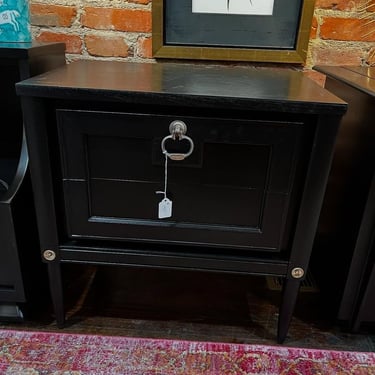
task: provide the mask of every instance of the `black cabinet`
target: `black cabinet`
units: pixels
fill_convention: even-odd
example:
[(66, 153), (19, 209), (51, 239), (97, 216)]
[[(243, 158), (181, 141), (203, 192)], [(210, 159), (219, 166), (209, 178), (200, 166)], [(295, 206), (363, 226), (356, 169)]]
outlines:
[(38, 255), (39, 246), (31, 186), (28, 171), (28, 153), (23, 128), (23, 121), (20, 100), (15, 91), (15, 83), (32, 76), (57, 67), (65, 63), (65, 47), (63, 43), (49, 44), (25, 43), (0, 43), (1, 101), (0, 100), (1, 124), (0, 149), (0, 293), (0, 319), (20, 319), (24, 316), (23, 308), (33, 292), (37, 294), (41, 291), (38, 281), (42, 264)]
[(337, 318), (341, 321), (348, 323), (349, 328), (356, 331), (360, 328), (361, 323), (375, 323), (375, 288), (374, 284), (375, 228), (375, 127), (374, 119), (375, 113), (375, 68), (344, 66), (319, 66), (314, 68), (326, 75), (326, 88), (340, 97), (348, 103), (348, 110), (343, 118), (338, 135), (326, 196), (323, 206), (320, 231), (325, 244), (322, 248), (329, 247), (334, 250), (330, 261), (324, 262), (330, 265), (329, 276), (330, 282), (327, 287), (335, 285), (334, 295), (338, 296)]
[[(279, 322), (278, 339), (281, 343), (286, 336), (301, 282), (306, 273), (331, 159), (331, 154), (339, 121), (346, 108), (345, 103), (296, 71), (286, 70), (165, 63), (144, 64), (90, 61), (79, 61), (44, 75), (20, 82), (17, 89), (22, 101), (30, 153), (31, 170), (43, 256), (49, 267), (50, 282), (58, 325), (64, 325), (64, 307), (60, 264), (69, 262), (136, 266), (280, 276), (285, 279)], [(158, 206), (163, 197), (161, 190), (172, 203), (172, 214), (160, 219)]]

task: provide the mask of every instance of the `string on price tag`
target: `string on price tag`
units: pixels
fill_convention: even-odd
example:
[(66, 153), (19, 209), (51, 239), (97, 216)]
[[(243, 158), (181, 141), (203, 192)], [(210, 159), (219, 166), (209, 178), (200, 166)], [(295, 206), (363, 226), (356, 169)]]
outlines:
[(159, 202), (158, 209), (158, 218), (161, 219), (168, 218), (172, 216), (172, 202), (167, 196), (168, 171), (168, 154), (165, 150), (164, 152), (165, 158), (165, 170), (164, 168), (165, 173), (164, 180), (164, 190), (162, 191), (156, 191), (157, 194), (163, 194), (164, 198)]

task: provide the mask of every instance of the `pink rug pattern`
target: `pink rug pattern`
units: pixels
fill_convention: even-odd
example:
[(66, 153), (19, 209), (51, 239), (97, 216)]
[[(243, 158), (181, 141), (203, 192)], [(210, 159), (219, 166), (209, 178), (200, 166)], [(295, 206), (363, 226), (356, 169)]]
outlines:
[(281, 346), (269, 346), (225, 343), (183, 341), (174, 340), (133, 338), (126, 337), (21, 331), (2, 329), (0, 333), (0, 375), (7, 375), (158, 375), (250, 375), (254, 374), (271, 375), (345, 375), (349, 374), (362, 375), (375, 375), (375, 353), (306, 349)]

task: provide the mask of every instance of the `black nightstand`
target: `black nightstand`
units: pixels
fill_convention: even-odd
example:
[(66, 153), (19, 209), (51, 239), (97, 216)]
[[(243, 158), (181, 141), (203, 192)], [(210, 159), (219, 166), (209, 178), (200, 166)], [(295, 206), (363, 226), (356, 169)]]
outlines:
[[(50, 281), (58, 325), (63, 326), (65, 317), (60, 269), (60, 263), (86, 263), (149, 267), (280, 276), (284, 278), (284, 288), (279, 320), (278, 341), (282, 342), (286, 337), (301, 282), (306, 274), (327, 177), (338, 124), (347, 107), (345, 103), (297, 71), (287, 70), (163, 63), (149, 64), (89, 61), (81, 61), (17, 84), (17, 93), (21, 95), (26, 125), (42, 253), (49, 266)], [(167, 197), (173, 201), (172, 215), (163, 219), (158, 218), (158, 204), (163, 197), (155, 193), (164, 189), (166, 168), (168, 177)], [(172, 154), (166, 167), (163, 149)]]
[(15, 91), (15, 83), (35, 75), (65, 64), (65, 45), (61, 43), (40, 44), (36, 43), (0, 43), (0, 54), (1, 94), (0, 109), (1, 117), (0, 156), (0, 300), (0, 319), (22, 319), (25, 303), (30, 301), (32, 294), (41, 294), (40, 281), (42, 263), (38, 254), (39, 246), (32, 192), (28, 170), (28, 156), (23, 126), (23, 119), (20, 100)]

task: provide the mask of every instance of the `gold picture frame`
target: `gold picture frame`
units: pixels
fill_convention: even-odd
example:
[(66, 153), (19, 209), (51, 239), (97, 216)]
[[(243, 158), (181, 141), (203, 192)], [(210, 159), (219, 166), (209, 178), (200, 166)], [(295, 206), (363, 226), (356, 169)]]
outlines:
[[(294, 10), (294, 15), (290, 16), (290, 8), (279, 12), (290, 18), (286, 21), (280, 19), (280, 27), (271, 30), (267, 30), (268, 24), (277, 27), (278, 15), (274, 14), (270, 16), (241, 16), (236, 18), (232, 15), (224, 17), (220, 15), (199, 15), (191, 14), (191, 0), (183, 0), (185, 7), (176, 8), (181, 0), (152, 0), (152, 46), (154, 58), (173, 59), (180, 59), (266, 62), (281, 63), (296, 63), (301, 64), (305, 62), (307, 55), (307, 50), (311, 31), (311, 27), (314, 10), (315, 0), (291, 0), (300, 5), (300, 9)], [(221, 44), (220, 40), (213, 43), (207, 42), (199, 34), (199, 43), (189, 40), (184, 40), (185, 35), (188, 39), (198, 26), (195, 19), (203, 19), (204, 29), (211, 29), (210, 22), (220, 24), (217, 29), (219, 34), (225, 32), (225, 38), (228, 34), (232, 39), (228, 42)], [(225, 31), (225, 19), (235, 24), (240, 20), (254, 28), (254, 21), (259, 22), (256, 30), (245, 30), (239, 38), (240, 40), (236, 40), (237, 34), (233, 30), (233, 38), (231, 34), (232, 30)], [(289, 45), (280, 45), (284, 42), (271, 40), (275, 37), (282, 40), (284, 31), (283, 26), (293, 24), (285, 40), (290, 39)], [(264, 37), (271, 42), (266, 42), (259, 46), (253, 45), (242, 45), (243, 41), (247, 42), (251, 34), (255, 43)], [(281, 0), (275, 0), (274, 4), (280, 8)], [(173, 33), (173, 41), (168, 40), (168, 35)], [(184, 26), (185, 20), (191, 18), (192, 20)], [(282, 9), (287, 8), (284, 4)]]

